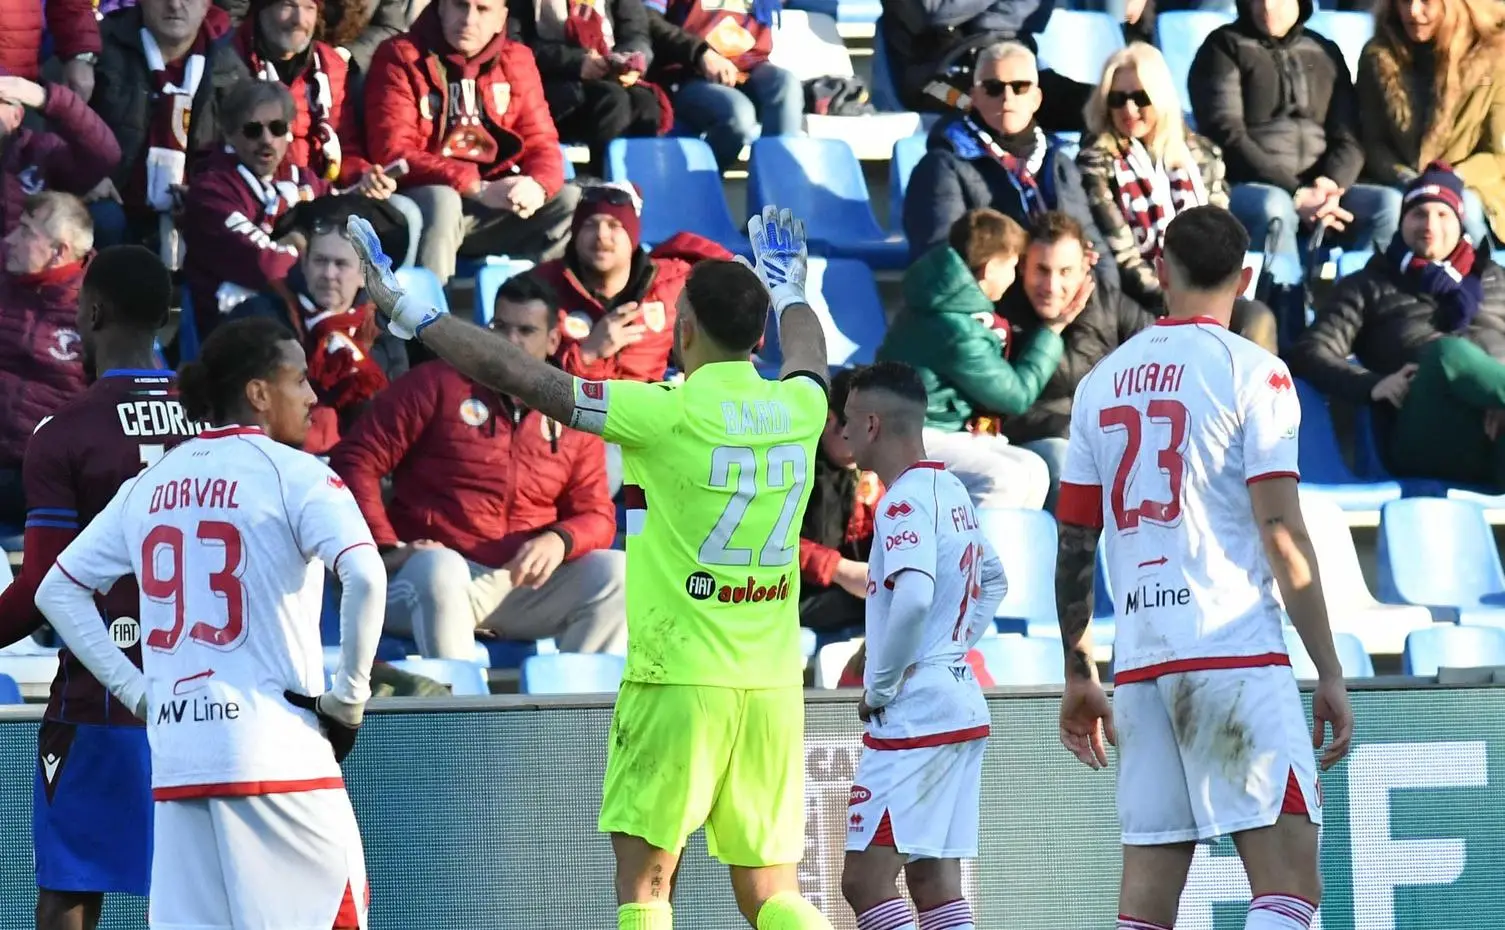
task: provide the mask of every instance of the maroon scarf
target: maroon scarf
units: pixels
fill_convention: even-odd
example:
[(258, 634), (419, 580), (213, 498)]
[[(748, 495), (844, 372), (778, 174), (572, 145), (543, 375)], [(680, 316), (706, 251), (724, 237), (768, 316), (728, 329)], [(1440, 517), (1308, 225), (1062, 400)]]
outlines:
[(1114, 183), (1117, 189), (1120, 210), (1133, 231), (1137, 248), (1145, 261), (1152, 262), (1160, 255), (1163, 236), (1166, 228), (1174, 217), (1182, 211), (1209, 203), (1206, 189), (1195, 166), (1191, 168), (1156, 165), (1145, 147), (1135, 139), (1120, 143), (1120, 153), (1114, 160)]
[[(325, 53), (336, 54), (325, 43), (314, 41), (308, 49), (308, 62), (303, 78), (310, 121), (306, 137), (309, 147), (308, 167), (317, 176), (331, 183), (339, 178), (343, 154), (338, 135), (332, 122), (333, 88), (324, 60)], [(274, 63), (263, 58), (257, 49), (250, 20), (242, 28), (248, 31), (241, 37), (245, 57), (253, 75), (267, 81), (280, 82), (281, 78)]]
[(151, 100), (147, 143), (149, 147), (181, 152), (187, 152), (189, 126), (194, 96), (207, 68), (207, 54), (210, 42), (207, 29), (201, 27), (187, 56), (178, 64), (164, 62), (154, 39), (144, 27), (140, 32), (151, 76), (154, 93)]

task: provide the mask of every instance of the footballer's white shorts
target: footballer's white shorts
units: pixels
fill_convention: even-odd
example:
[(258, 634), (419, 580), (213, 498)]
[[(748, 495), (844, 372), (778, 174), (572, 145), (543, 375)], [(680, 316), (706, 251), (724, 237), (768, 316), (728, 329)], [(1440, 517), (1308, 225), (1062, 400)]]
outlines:
[(847, 852), (860, 852), (872, 845), (890, 846), (913, 859), (968, 859), (977, 857), (982, 762), (988, 739), (982, 738), (939, 746), (896, 750), (864, 749), (857, 766), (849, 800)]
[(1117, 802), (1124, 845), (1155, 845), (1205, 840), (1272, 825), (1282, 813), (1303, 814), (1316, 824), (1321, 824), (1321, 799), (1310, 735), (1295, 676), (1288, 666), (1184, 672), (1114, 687), (1113, 707), (1118, 746)]
[(154, 848), (149, 905), (150, 930), (355, 930), (366, 926), (367, 886), (363, 849), (354, 813), (344, 788), (250, 796), (161, 801), (155, 804)]

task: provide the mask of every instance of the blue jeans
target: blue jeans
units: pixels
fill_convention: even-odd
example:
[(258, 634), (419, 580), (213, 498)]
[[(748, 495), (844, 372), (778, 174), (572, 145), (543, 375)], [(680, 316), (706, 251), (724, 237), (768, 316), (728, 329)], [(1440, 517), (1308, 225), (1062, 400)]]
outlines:
[[(1343, 232), (1328, 233), (1324, 241), (1350, 249), (1371, 249), (1381, 252), (1388, 246), (1400, 223), (1401, 192), (1388, 187), (1356, 183), (1341, 198), (1341, 206), (1355, 217)], [(1234, 185), (1230, 197), (1230, 209), (1246, 228), (1251, 236), (1251, 248), (1257, 251), (1264, 250), (1267, 229), (1272, 219), (1279, 219), (1282, 226), (1274, 248), (1277, 254), (1298, 255), (1299, 221), (1291, 194), (1273, 185), (1256, 183)]]
[(804, 112), (804, 90), (797, 76), (772, 64), (764, 63), (753, 68), (739, 87), (728, 87), (698, 78), (683, 83), (673, 101), (677, 135), (704, 137), (722, 170), (735, 163), (742, 149), (761, 135), (765, 136), (796, 135), (801, 134)]
[(1049, 476), (1049, 488), (1044, 507), (1047, 512), (1055, 513), (1062, 473), (1067, 454), (1068, 439), (1059, 437), (1046, 437), (1041, 439), (1020, 443), (1019, 447), (1034, 453), (1045, 461)]

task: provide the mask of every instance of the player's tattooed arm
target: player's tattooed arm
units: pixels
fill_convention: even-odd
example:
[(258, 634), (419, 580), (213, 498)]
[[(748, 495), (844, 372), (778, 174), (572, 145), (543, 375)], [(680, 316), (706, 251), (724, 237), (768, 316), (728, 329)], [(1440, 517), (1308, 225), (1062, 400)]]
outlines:
[(1071, 677), (1089, 679), (1094, 678), (1090, 624), (1092, 612), (1094, 567), (1099, 536), (1099, 529), (1062, 522), (1060, 526), (1055, 584), (1059, 623), (1066, 656), (1066, 672)]
[(421, 330), (420, 340), (463, 374), (502, 393), (519, 398), (531, 408), (562, 423), (570, 423), (574, 412), (574, 378), (562, 370), (529, 355), (498, 334), (445, 313)]

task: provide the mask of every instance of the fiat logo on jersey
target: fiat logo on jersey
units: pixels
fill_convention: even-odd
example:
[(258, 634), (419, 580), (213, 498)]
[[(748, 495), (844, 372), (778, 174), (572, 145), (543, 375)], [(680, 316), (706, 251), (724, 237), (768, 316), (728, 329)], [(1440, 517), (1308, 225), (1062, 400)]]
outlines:
[(697, 600), (704, 600), (710, 598), (716, 591), (717, 586), (714, 576), (704, 571), (697, 571), (686, 577), (685, 588), (688, 595)]
[(907, 528), (902, 528), (894, 534), (885, 536), (885, 551), (891, 551), (895, 549), (906, 550), (919, 545), (921, 539), (914, 531)]

